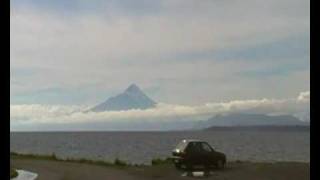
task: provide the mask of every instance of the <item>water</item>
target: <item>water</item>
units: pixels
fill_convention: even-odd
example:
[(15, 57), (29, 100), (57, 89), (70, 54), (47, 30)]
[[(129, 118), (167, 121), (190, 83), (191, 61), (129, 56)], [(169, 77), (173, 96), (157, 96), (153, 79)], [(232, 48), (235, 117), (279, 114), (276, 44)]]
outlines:
[(10, 134), (11, 138), (11, 143), (10, 147), (13, 152), (32, 154), (50, 154), (54, 153), (61, 158), (82, 158), (111, 161), (117, 158), (133, 163), (143, 163), (148, 164), (154, 158), (164, 158), (170, 156), (173, 148), (183, 139), (199, 139), (207, 141), (218, 151), (224, 152), (229, 160), (269, 161), (295, 161), (310, 162), (310, 131), (304, 131), (277, 132), (273, 131), (262, 132), (238, 131), (188, 131), (186, 132), (32, 132), (28, 133), (24, 132), (15, 132)]

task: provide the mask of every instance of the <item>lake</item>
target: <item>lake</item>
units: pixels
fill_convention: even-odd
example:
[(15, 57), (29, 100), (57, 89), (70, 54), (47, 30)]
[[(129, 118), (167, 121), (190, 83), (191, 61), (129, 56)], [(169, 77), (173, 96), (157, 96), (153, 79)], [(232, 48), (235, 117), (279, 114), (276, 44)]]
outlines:
[(161, 132), (10, 132), (10, 150), (14, 152), (32, 154), (50, 154), (55, 153), (58, 157), (65, 158), (82, 158), (111, 161), (117, 158), (133, 163), (143, 163), (148, 164), (154, 158), (164, 158), (170, 156), (173, 148), (183, 139), (199, 139), (207, 141), (213, 146), (215, 150), (223, 152), (227, 155), (228, 160), (270, 161), (293, 161), (310, 162), (310, 131), (242, 131), (183, 131)]

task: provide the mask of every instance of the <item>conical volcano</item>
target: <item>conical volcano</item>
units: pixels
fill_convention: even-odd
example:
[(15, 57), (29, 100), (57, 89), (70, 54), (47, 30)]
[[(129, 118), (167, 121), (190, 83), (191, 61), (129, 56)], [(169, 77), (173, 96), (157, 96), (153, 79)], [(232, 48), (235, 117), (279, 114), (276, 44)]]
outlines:
[(155, 107), (156, 103), (156, 102), (149, 98), (137, 85), (133, 84), (132, 84), (122, 93), (116, 96), (112, 97), (108, 99), (104, 102), (92, 108), (91, 111), (99, 112), (104, 111), (117, 111), (121, 110), (140, 109), (146, 109), (150, 108)]

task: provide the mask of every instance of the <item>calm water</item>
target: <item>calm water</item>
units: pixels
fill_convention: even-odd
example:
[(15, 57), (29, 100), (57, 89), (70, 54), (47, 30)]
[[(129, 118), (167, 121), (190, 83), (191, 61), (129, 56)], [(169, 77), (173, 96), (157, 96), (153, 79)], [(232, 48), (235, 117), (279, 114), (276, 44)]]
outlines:
[(171, 151), (181, 139), (200, 139), (208, 141), (216, 150), (224, 152), (230, 160), (272, 161), (299, 161), (310, 162), (310, 132), (256, 132), (234, 131), (204, 132), (205, 131), (193, 132), (189, 132), (66, 132), (46, 133), (42, 132), (34, 133), (11, 133), (11, 151), (22, 153), (43, 154), (49, 154), (54, 153), (59, 157), (64, 158), (68, 157), (77, 158), (83, 158), (105, 160), (113, 160), (117, 157), (124, 160), (134, 163), (150, 163), (152, 158), (160, 157), (166, 157), (171, 155)]

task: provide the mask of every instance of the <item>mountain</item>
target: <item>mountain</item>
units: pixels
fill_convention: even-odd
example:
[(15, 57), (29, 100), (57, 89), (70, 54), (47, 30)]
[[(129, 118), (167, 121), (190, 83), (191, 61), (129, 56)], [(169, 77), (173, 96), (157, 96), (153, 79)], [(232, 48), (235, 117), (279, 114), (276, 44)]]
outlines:
[(233, 114), (221, 115), (217, 115), (205, 121), (198, 123), (196, 128), (206, 128), (216, 126), (216, 127), (220, 127), (225, 126), (223, 127), (240, 126), (300, 126), (309, 125), (309, 123), (304, 122), (293, 116), (289, 115), (277, 115), (271, 116), (263, 114), (249, 114), (235, 113)]
[(297, 132), (303, 132), (310, 131), (310, 126), (308, 125), (258, 125), (256, 126), (212, 126), (208, 128), (206, 128), (203, 130), (210, 131), (260, 131), (267, 131), (290, 132), (290, 131)]
[(122, 93), (116, 96), (112, 97), (108, 99), (104, 102), (92, 108), (91, 111), (98, 112), (115, 110), (115, 111), (119, 110), (140, 109), (146, 109), (150, 108), (155, 107), (156, 103), (146, 95), (144, 93), (137, 85), (133, 84), (132, 84)]

